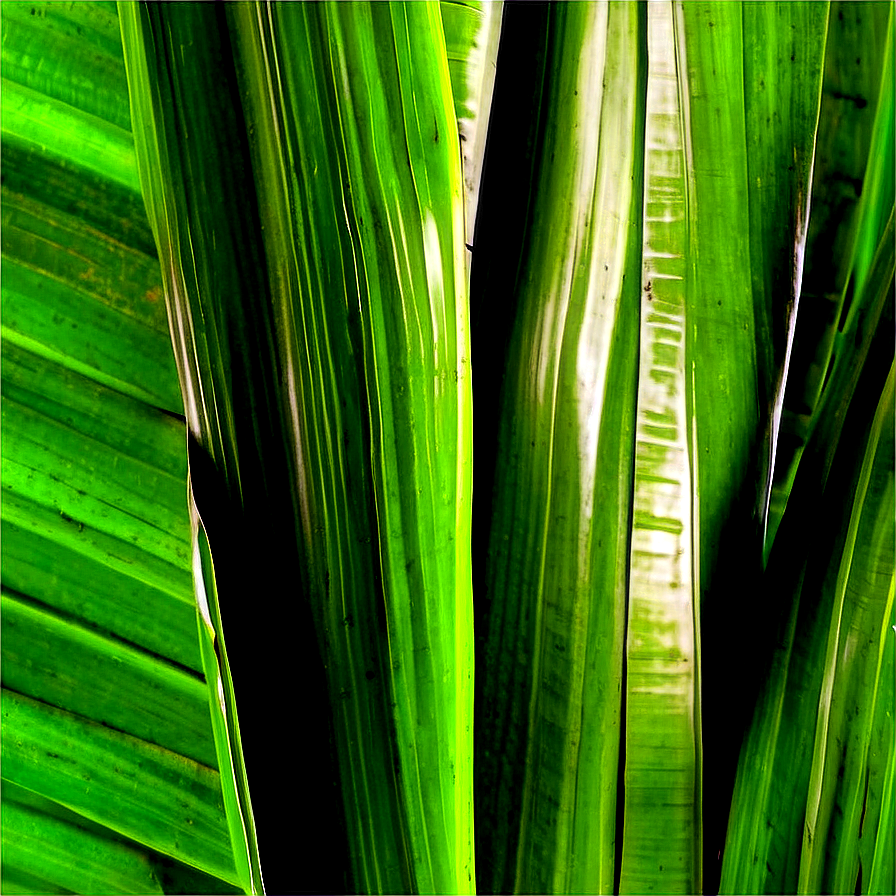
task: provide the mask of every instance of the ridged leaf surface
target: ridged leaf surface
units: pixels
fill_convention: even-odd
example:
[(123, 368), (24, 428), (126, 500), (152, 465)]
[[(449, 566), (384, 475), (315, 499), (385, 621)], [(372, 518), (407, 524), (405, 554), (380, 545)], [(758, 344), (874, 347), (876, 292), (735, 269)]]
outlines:
[[(339, 881), (343, 864), (314, 870), (314, 857), (335, 838), (351, 862), (349, 884), (320, 883), (374, 891), (462, 892), (472, 887), (472, 689), (469, 548), (469, 374), (461, 169), (444, 34), (437, 5), (302, 5), (152, 9), (129, 12), (126, 42), (133, 107), (145, 138), (138, 146), (147, 201), (166, 272), (175, 348), (196, 451), (190, 450), (193, 496), (216, 575), (212, 585), (206, 559), (202, 578), (217, 650), (206, 674), (222, 681), (228, 737), (218, 756), (231, 756), (241, 817), (231, 823), (235, 843), (251, 829), (248, 786), (273, 889), (310, 885), (300, 877), (310, 869), (323, 881)], [(338, 775), (342, 803), (305, 843), (305, 869), (289, 860), (292, 837), (274, 818), (282, 793), (307, 794), (308, 783), (297, 769), (286, 778), (261, 730), (266, 710), (239, 698), (250, 690), (253, 656), (277, 665), (281, 684), (306, 673), (315, 684), (312, 754), (333, 765), (316, 782), (320, 800), (332, 804), (330, 777)], [(291, 608), (278, 636), (247, 606), (235, 585), (253, 569), (253, 553), (226, 547), (247, 537), (271, 560), (270, 582), (291, 582)], [(222, 72), (242, 108), (235, 110), (214, 84)], [(246, 779), (239, 770), (240, 744), (246, 757)]]
[(115, 4), (8, 3), (3, 7), (3, 319), (2, 323), (3, 519), (3, 891), (159, 892), (161, 887), (231, 892), (234, 878), (196, 635), (196, 612), (190, 580), (184, 427), (158, 267), (139, 188)]
[(479, 882), (485, 892), (601, 892), (613, 888), (617, 776), (621, 714), (621, 682), (637, 353), (645, 29), (644, 11), (627, 4), (556, 6), (549, 20), (549, 71), (545, 100), (549, 108), (539, 148), (541, 161), (504, 387), (487, 586), (488, 615), (482, 678), (484, 733), (479, 774), (492, 785), (478, 806), (491, 830), (493, 877)]

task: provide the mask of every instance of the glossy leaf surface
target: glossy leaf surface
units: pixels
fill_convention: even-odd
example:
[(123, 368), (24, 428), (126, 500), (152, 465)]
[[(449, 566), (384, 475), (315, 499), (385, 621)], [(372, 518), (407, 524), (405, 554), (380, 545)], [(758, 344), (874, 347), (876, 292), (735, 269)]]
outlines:
[(645, 22), (637, 8), (624, 4), (596, 5), (572, 4), (556, 8), (551, 18), (546, 103), (551, 110), (544, 123), (537, 188), (505, 381), (486, 600), (489, 608), (484, 663), (480, 666), (486, 730), (480, 773), (494, 784), (479, 808), (491, 830), (493, 878), (480, 881), (482, 891), (604, 891), (614, 885), (615, 782), (619, 758), (622, 660), (635, 392), (641, 192)]
[[(894, 148), (893, 3), (742, 2), (522, 4), (445, 3), (3, 4), (3, 488), (2, 890), (9, 893), (261, 891), (332, 892), (469, 892), (474, 820), (482, 892), (719, 892), (765, 892), (893, 892), (894, 869), (892, 345)], [(472, 547), (477, 641), (475, 807), (472, 798)], [(470, 389), (476, 389), (476, 499), (471, 511)]]
[[(291, 643), (297, 628), (305, 633), (300, 667), (320, 682), (316, 755), (333, 755), (325, 732), (332, 731), (352, 852), (351, 879), (362, 889), (460, 892), (472, 886), (470, 585), (469, 580), (469, 387), (460, 164), (445, 45), (438, 9), (434, 6), (246, 7), (228, 10), (142, 10), (126, 35), (134, 106), (147, 138), (139, 147), (148, 206), (170, 277), (166, 286), (190, 427), (213, 465), (201, 486), (191, 452), (193, 494), (215, 566), (215, 587), (205, 580), (222, 672), (230, 756), (242, 745), (256, 810), (262, 856), (267, 836), (274, 863), (273, 888), (294, 887), (295, 865), (287, 862), (288, 831), (276, 831), (271, 808), (291, 786), (296, 797), (310, 786), (299, 773), (285, 785), (259, 732), (263, 709), (256, 708), (247, 727), (239, 689), (248, 689), (251, 656), (281, 656), (282, 682), (297, 673)], [(293, 580), (297, 601), (278, 649), (270, 632), (241, 608), (219, 546), (249, 528), (280, 546), (271, 581)], [(221, 57), (242, 100), (245, 123), (222, 101), (209, 107), (205, 99)], [(233, 826), (234, 844), (251, 825), (245, 780), (234, 784), (243, 813)], [(178, 35), (205, 34), (188, 59), (177, 57)], [(344, 838), (335, 818), (318, 826), (320, 841)], [(183, 189), (196, 176), (208, 186), (194, 194)], [(239, 655), (243, 678), (227, 657)], [(232, 686), (240, 721), (227, 697)], [(323, 849), (308, 844), (308, 859)], [(200, 259), (191, 246), (208, 247)]]
[(156, 258), (139, 191), (115, 5), (7, 4), (3, 10), (3, 476), (3, 890), (159, 892), (162, 886), (231, 893), (235, 877), (227, 840), (196, 636), (196, 614), (189, 574), (189, 521), (185, 512), (186, 458), (179, 397)]

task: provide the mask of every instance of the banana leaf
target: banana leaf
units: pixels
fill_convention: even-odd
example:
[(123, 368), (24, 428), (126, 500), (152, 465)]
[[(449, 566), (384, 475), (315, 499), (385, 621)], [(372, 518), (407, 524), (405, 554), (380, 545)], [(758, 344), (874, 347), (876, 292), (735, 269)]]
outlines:
[(2, 696), (3, 764), (2, 884), (4, 891), (234, 891), (236, 876), (229, 844), (196, 636), (196, 613), (189, 572), (189, 524), (185, 506), (186, 458), (183, 423), (158, 267), (138, 185), (117, 16), (114, 5), (4, 4), (3, 8), (3, 228), (2, 413), (3, 417)]

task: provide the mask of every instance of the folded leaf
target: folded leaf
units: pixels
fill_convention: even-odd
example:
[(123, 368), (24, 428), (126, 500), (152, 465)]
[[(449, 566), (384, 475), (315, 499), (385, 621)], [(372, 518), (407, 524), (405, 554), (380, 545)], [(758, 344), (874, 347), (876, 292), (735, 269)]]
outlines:
[[(255, 864), (247, 788), (239, 769), (242, 748), (267, 885), (275, 890), (342, 887), (343, 866), (350, 867), (350, 890), (464, 892), (472, 887), (472, 647), (469, 554), (469, 387), (461, 173), (444, 35), (437, 5), (151, 8), (122, 12), (144, 192), (167, 277), (166, 291), (190, 429), (192, 495), (210, 554), (197, 581), (208, 597), (206, 674), (225, 694), (212, 706), (235, 771), (227, 804), (243, 807), (230, 826), (236, 850)], [(305, 706), (306, 762), (323, 770), (313, 779), (286, 766), (281, 747), (262, 735), (268, 709), (242, 699), (262, 662), (281, 687), (302, 679), (313, 700)], [(292, 599), (273, 626), (244, 600), (254, 558), (263, 555), (272, 589), (292, 582)], [(280, 825), (276, 808), (289, 793), (331, 807), (301, 838), (306, 861), (296, 865), (294, 832)], [(331, 868), (320, 868), (316, 858), (334, 842), (346, 855)], [(342, 802), (334, 804), (332, 784), (338, 770)]]
[[(9, 3), (3, 9), (3, 443), (3, 776), (3, 890), (157, 891), (161, 886), (208, 893), (232, 889), (220, 876), (235, 879), (220, 800), (214, 753), (196, 635), (196, 612), (189, 575), (189, 519), (185, 509), (186, 461), (182, 411), (155, 253), (139, 190), (117, 13), (114, 4)], [(147, 770), (161, 754), (168, 772)], [(211, 875), (189, 869), (189, 864), (213, 869)]]

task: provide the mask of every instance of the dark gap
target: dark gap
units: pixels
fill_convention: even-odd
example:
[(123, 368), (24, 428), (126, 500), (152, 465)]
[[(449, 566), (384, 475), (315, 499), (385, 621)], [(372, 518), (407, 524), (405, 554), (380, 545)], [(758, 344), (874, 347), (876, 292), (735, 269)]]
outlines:
[(860, 818), (859, 833), (859, 837), (862, 837), (864, 830), (864, 826), (867, 809), (870, 778), (870, 769), (866, 764), (865, 775), (865, 779), (863, 799), (862, 809)]
[(165, 416), (174, 420), (180, 424), (186, 426), (186, 418), (184, 413), (167, 409), (156, 405), (152, 405), (153, 409)]
[[(254, 184), (242, 101), (224, 4), (163, 4), (149, 9), (167, 51), (170, 72), (182, 71), (171, 57), (180, 45), (193, 47), (190, 69), (200, 77), (172, 79), (171, 90), (177, 108), (162, 104), (171, 140), (177, 140), (185, 180), (191, 185), (184, 198), (189, 225), (208, 239), (222, 220), (215, 254), (195, 258), (198, 278), (217, 298), (206, 324), (210, 346), (220, 348), (224, 361), (211, 370), (215, 385), (231, 402), (216, 406), (235, 443), (221, 469), (197, 442), (190, 446), (191, 477), (215, 562), (222, 624), (233, 681), (265, 890), (269, 893), (345, 893), (348, 849), (335, 754), (330, 702), (318, 635), (295, 529), (290, 489), (277, 488), (276, 483), (296, 479), (285, 436), (278, 425), (277, 379), (281, 372), (270, 303), (255, 300), (250, 314), (230, 288), (231, 283), (246, 284), (258, 298), (270, 292), (262, 245), (258, 195)], [(213, 131), (231, 152), (209, 158), (197, 156), (197, 141), (188, 137)], [(215, 72), (213, 86), (201, 77), (202, 72)], [(296, 704), (296, 683), (301, 683), (300, 712)], [(200, 31), (207, 37), (199, 43), (191, 38)]]
[(625, 638), (622, 654), (621, 694), (620, 715), (619, 754), (617, 772), (615, 840), (614, 879), (613, 892), (619, 895), (621, 887), (621, 875), (624, 839), (625, 803), (625, 777), (627, 714), (627, 639), (629, 619), (628, 608), (628, 603), (626, 600), (625, 625)]
[[(525, 256), (532, 183), (539, 165), (542, 104), (548, 51), (550, 4), (545, 2), (507, 2), (504, 7), (496, 77), (486, 145), (475, 231), (471, 279), (471, 362), (473, 381), (474, 446), (472, 554), (476, 664), (476, 696), (474, 712), (477, 885), (480, 892), (502, 893), (513, 889), (515, 838), (521, 805), (518, 788), (495, 787), (497, 777), (506, 780), (506, 762), (519, 767), (513, 745), (520, 740), (487, 708), (504, 696), (485, 692), (492, 662), (500, 663), (505, 658), (488, 656), (491, 603), (489, 584), (489, 546), (498, 445), (503, 383), (517, 305), (516, 282)], [(510, 803), (512, 820), (501, 816), (501, 806)]]

